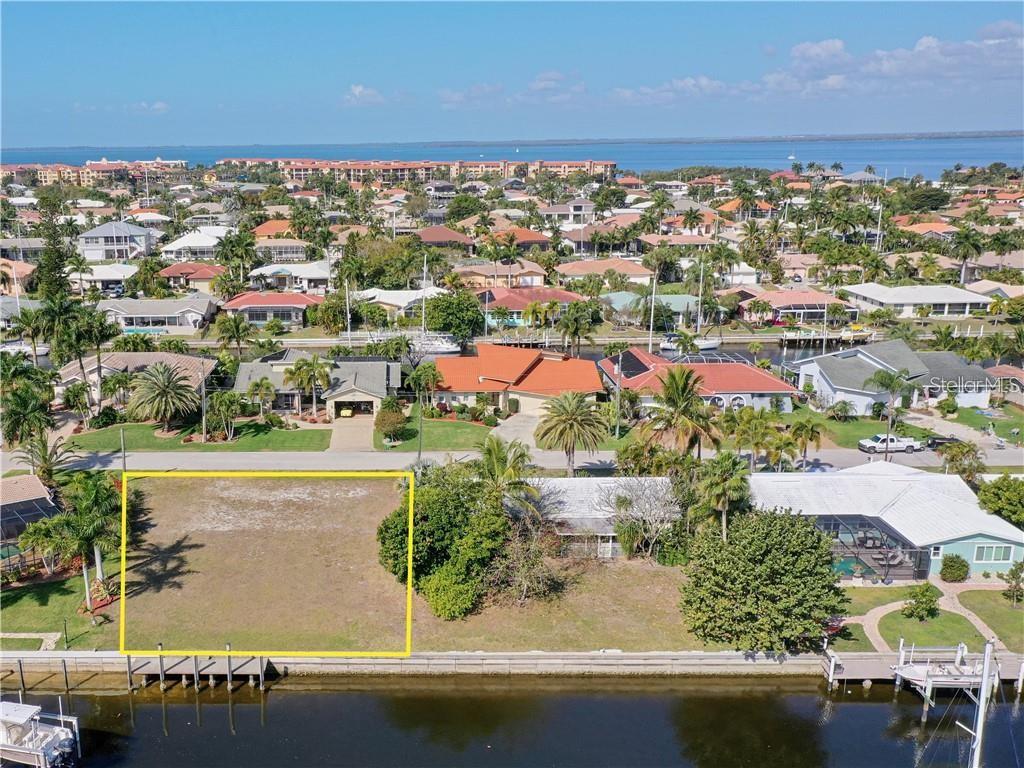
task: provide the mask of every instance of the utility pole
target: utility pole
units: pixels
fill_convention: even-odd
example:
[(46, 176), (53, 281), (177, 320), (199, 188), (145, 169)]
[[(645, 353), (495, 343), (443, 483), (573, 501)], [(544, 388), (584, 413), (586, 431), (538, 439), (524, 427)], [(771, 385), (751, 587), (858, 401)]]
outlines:
[(127, 473), (126, 453), (125, 446), (125, 439), (124, 428), (122, 425), (120, 428), (120, 444), (122, 464), (122, 472)]
[(652, 279), (651, 306), (649, 331), (648, 348), (649, 353), (653, 353), (653, 335), (655, 314), (657, 279), (657, 267), (656, 265)]
[(620, 436), (621, 410), (622, 369), (621, 367), (622, 357), (622, 351), (620, 350), (617, 357), (617, 378), (616, 401), (616, 424), (615, 435), (617, 441)]
[(206, 417), (207, 413), (207, 408), (206, 385), (205, 366), (201, 374), (202, 378), (201, 385), (201, 407), (202, 429), (202, 442), (206, 444), (207, 438), (207, 421)]

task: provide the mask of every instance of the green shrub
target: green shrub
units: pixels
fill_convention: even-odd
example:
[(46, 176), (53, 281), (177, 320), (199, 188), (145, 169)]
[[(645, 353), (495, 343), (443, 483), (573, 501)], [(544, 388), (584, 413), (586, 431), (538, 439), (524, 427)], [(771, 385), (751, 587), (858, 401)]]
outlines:
[(459, 421), (464, 421), (468, 422), (472, 420), (471, 415), (467, 409), (463, 411), (456, 411), (456, 419)]
[(273, 428), (283, 428), (287, 425), (284, 419), (280, 414), (270, 412), (272, 413), (266, 413), (264, 419), (266, 423)]
[(124, 420), (123, 415), (113, 407), (108, 405), (103, 407), (98, 414), (89, 420), (88, 425), (90, 429), (100, 429), (108, 427), (118, 423)]
[(467, 414), (469, 411), (469, 407), (464, 403), (457, 403), (451, 408), (457, 414)]
[(688, 561), (688, 555), (690, 543), (690, 536), (686, 529), (686, 520), (681, 518), (674, 522), (669, 530), (659, 541), (655, 556), (658, 563), (667, 566), (676, 566), (685, 565)]
[(963, 557), (955, 554), (943, 555), (940, 576), (943, 581), (952, 583), (965, 581), (969, 575), (969, 564)]
[(498, 419), (495, 415), (491, 414), (487, 414), (482, 418), (482, 422), (485, 426), (492, 427), (496, 427), (498, 424)]
[(520, 402), (518, 398), (509, 398), (508, 403), (508, 411), (512, 414), (517, 414), (520, 409)]
[(471, 420), (476, 421), (480, 420), (484, 412), (482, 408), (476, 405), (469, 407), (468, 412)]
[(379, 412), (400, 413), (402, 409), (401, 405), (397, 397), (393, 396), (387, 396), (382, 399), (379, 408)]
[(878, 420), (882, 419), (885, 413), (886, 408), (886, 404), (883, 402), (876, 402), (872, 404), (871, 412), (874, 419)]
[(923, 621), (933, 618), (939, 613), (938, 602), (941, 592), (934, 585), (926, 583), (914, 587), (910, 593), (910, 598), (904, 605), (901, 610), (903, 616)]
[(495, 414), (499, 419), (504, 420), (510, 417), (511, 413), (505, 409), (495, 408)]
[(955, 397), (951, 395), (949, 395), (938, 402), (937, 407), (940, 412), (946, 415), (951, 415), (958, 412), (958, 405)]
[(624, 555), (627, 559), (631, 559), (635, 553), (641, 538), (642, 534), (638, 523), (634, 521), (616, 521), (614, 524), (614, 529), (620, 546)]
[(435, 615), (445, 620), (452, 620), (464, 617), (473, 611), (483, 591), (482, 582), (477, 578), (465, 577), (456, 561), (449, 561), (433, 573), (423, 579), (420, 585), (420, 590)]
[(399, 412), (380, 410), (375, 418), (374, 426), (376, 430), (390, 440), (399, 440), (405, 429), (406, 420), (403, 414)]

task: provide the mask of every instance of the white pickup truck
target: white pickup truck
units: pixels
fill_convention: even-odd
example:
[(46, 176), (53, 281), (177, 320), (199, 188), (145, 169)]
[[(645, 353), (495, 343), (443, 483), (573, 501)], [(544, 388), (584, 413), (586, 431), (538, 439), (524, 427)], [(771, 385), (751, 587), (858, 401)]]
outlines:
[[(889, 453), (898, 452), (912, 453), (925, 450), (925, 446), (922, 442), (906, 437), (890, 434), (888, 438), (888, 449)], [(858, 446), (861, 451), (873, 454), (886, 452), (886, 444), (887, 436), (882, 433), (859, 441)]]

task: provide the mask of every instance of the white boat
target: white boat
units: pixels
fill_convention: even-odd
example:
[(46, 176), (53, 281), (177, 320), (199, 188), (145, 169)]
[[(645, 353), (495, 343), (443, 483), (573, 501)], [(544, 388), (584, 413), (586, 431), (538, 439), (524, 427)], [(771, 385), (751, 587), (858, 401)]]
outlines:
[[(19, 340), (3, 344), (0, 348), (0, 352), (15, 354), (20, 352), (30, 356), (33, 354), (32, 346), (28, 343), (24, 341)], [(36, 349), (36, 354), (40, 356), (47, 355), (50, 350), (49, 346), (45, 344), (37, 344)]]
[(693, 342), (699, 351), (708, 351), (718, 349), (721, 344), (721, 340), (717, 339), (704, 337), (695, 339)]
[(433, 354), (456, 353), (461, 351), (461, 347), (451, 334), (431, 332), (416, 334), (410, 337), (410, 341), (414, 350), (421, 354)]
[[(692, 338), (692, 343), (699, 352), (708, 351), (717, 349), (721, 344), (721, 340), (714, 338), (701, 337), (699, 338)], [(660, 349), (668, 351), (679, 351), (678, 347), (680, 335), (675, 333), (666, 333), (662, 338), (659, 344)]]
[(797, 159), (796, 158), (795, 154), (790, 154), (787, 158), (787, 160), (793, 161)]
[(13, 702), (1, 701), (0, 706), (0, 762), (7, 764), (29, 765), (39, 768), (69, 768), (77, 764), (80, 753), (78, 718), (41, 712), (42, 707)]

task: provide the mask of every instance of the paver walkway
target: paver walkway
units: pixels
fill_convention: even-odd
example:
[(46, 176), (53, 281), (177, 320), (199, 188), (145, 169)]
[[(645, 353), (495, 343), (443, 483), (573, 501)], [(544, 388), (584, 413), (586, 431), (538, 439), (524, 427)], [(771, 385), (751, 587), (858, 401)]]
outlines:
[[(959, 600), (959, 593), (971, 590), (1003, 589), (1001, 585), (985, 583), (946, 583), (934, 575), (929, 578), (929, 582), (938, 588), (942, 593), (938, 601), (939, 609), (964, 616), (985, 638), (995, 638), (995, 650), (1008, 651), (1007, 647), (991, 628), (987, 625), (974, 613), (962, 605)], [(875, 607), (861, 616), (848, 617), (847, 623), (859, 623), (863, 628), (866, 636), (878, 652), (894, 652), (879, 631), (879, 622), (885, 615), (901, 609), (906, 601), (900, 600)]]
[(537, 448), (534, 435), (540, 420), (540, 414), (532, 414), (518, 413), (501, 422), (491, 432), (507, 441), (518, 440), (532, 450)]

